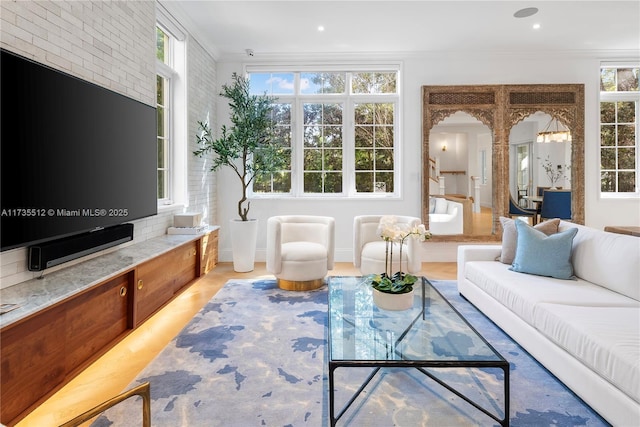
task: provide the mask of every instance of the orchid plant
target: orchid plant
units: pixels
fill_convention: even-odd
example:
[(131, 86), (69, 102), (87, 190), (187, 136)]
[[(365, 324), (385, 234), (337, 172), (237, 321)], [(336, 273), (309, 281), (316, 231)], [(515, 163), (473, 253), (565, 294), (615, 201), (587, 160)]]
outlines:
[[(373, 276), (371, 282), (373, 288), (381, 292), (398, 294), (412, 292), (414, 283), (417, 281), (417, 277), (410, 274), (404, 274), (402, 271), (402, 253), (404, 242), (409, 238), (425, 241), (431, 238), (431, 233), (427, 230), (423, 224), (413, 227), (405, 223), (398, 223), (396, 216), (383, 216), (380, 221), (377, 232), (386, 243), (385, 256), (385, 271), (381, 274)], [(392, 274), (393, 256), (393, 250), (396, 242), (399, 244), (400, 260), (399, 271)]]

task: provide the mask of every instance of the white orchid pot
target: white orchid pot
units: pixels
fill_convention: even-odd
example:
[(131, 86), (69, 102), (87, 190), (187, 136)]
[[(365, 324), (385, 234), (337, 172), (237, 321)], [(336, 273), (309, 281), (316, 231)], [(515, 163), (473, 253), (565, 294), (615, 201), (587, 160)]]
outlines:
[(233, 266), (235, 272), (249, 272), (254, 270), (255, 256), (257, 242), (258, 220), (250, 220), (246, 221), (236, 220), (231, 220), (230, 223)]
[(379, 291), (377, 289), (373, 289), (373, 300), (376, 306), (382, 309), (395, 311), (406, 310), (413, 307), (414, 297), (414, 290), (407, 293), (397, 294), (392, 294)]

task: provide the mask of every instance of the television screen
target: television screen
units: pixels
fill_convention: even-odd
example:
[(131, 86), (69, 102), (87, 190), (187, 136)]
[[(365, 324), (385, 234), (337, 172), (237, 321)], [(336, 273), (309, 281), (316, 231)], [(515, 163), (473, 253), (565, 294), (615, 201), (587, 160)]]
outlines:
[(153, 107), (6, 51), (1, 51), (0, 155), (1, 161), (0, 225), (1, 249), (5, 250), (106, 227), (157, 214), (156, 184), (157, 174), (156, 111)]

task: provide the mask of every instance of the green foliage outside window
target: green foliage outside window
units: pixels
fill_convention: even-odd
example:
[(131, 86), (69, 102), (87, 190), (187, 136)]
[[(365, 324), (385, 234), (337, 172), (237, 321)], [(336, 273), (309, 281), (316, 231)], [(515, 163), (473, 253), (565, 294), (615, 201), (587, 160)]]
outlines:
[(301, 73), (301, 94), (337, 94), (345, 92), (345, 73), (336, 73), (321, 72), (317, 73)]
[[(157, 144), (158, 148), (157, 185), (157, 198), (161, 200), (169, 198), (169, 151), (168, 147), (169, 143), (169, 136), (167, 131), (170, 118), (167, 110), (168, 106), (169, 80), (161, 75), (156, 75), (156, 98), (157, 120)], [(156, 56), (159, 61), (169, 66), (170, 36), (156, 25)]]
[[(354, 173), (355, 179), (354, 185), (356, 193), (394, 192), (395, 166), (395, 111), (398, 75), (396, 71), (380, 72), (331, 72), (271, 73), (250, 73), (252, 93), (262, 90), (272, 93), (283, 93), (289, 91), (291, 98), (285, 98), (282, 102), (291, 102), (285, 114), (274, 114), (274, 120), (280, 128), (276, 127), (274, 137), (283, 141), (282, 145), (292, 157), (294, 153), (300, 155), (295, 164), (292, 158), (283, 170), (256, 178), (253, 187), (254, 193), (291, 193), (294, 186), (301, 184), (302, 191), (306, 194), (339, 194), (345, 191), (346, 178), (344, 172)], [(395, 100), (388, 102), (389, 97), (380, 97), (380, 102), (359, 102), (359, 98), (392, 95)], [(292, 117), (302, 117), (302, 125), (297, 134), (293, 135)], [(294, 165), (302, 165), (302, 172), (296, 176), (303, 181), (298, 183), (292, 182)], [(345, 158), (354, 158), (354, 165), (344, 165)], [(351, 118), (344, 117), (344, 111), (354, 111)], [(345, 157), (345, 149), (353, 149), (353, 154)], [(345, 133), (355, 139), (345, 142)], [(346, 124), (353, 125), (353, 133), (347, 128)], [(291, 110), (292, 106), (301, 109), (296, 112)]]
[(397, 74), (394, 72), (372, 72), (368, 73), (354, 73), (352, 81), (352, 91), (356, 94), (364, 94), (368, 93), (373, 94), (388, 94), (397, 92)]
[(271, 137), (274, 143), (281, 147), (284, 160), (283, 168), (280, 170), (256, 176), (254, 180), (253, 189), (253, 193), (290, 193), (292, 184), (292, 166), (291, 162), (292, 158), (291, 111), (291, 104), (287, 103), (272, 103), (271, 119), (274, 124)]
[(166, 112), (166, 101), (167, 87), (168, 83), (166, 79), (157, 74), (157, 102), (156, 106), (157, 118), (157, 152), (158, 156), (157, 165), (157, 199), (166, 199), (169, 197), (168, 180), (168, 159), (169, 153), (168, 147), (169, 141), (167, 133), (167, 124), (168, 118)]
[(304, 121), (303, 163), (304, 171), (303, 185), (305, 193), (342, 193), (343, 141), (343, 129), (342, 125), (343, 107), (341, 103), (305, 103), (303, 107)]
[(638, 147), (637, 126), (639, 79), (640, 68), (632, 68), (602, 67), (601, 72), (600, 89), (606, 98), (600, 104), (600, 151), (601, 193), (637, 193), (637, 151)]
[(168, 53), (169, 37), (160, 27), (156, 27), (156, 55), (157, 59), (166, 64), (168, 64)]
[(355, 149), (356, 191), (362, 193), (379, 191), (384, 192), (393, 191), (394, 185), (393, 179), (394, 159), (394, 103), (366, 103), (355, 105)]
[(640, 68), (618, 68), (614, 67), (610, 68), (604, 67), (601, 70), (601, 79), (600, 90), (606, 92), (637, 91), (639, 90), (639, 72)]

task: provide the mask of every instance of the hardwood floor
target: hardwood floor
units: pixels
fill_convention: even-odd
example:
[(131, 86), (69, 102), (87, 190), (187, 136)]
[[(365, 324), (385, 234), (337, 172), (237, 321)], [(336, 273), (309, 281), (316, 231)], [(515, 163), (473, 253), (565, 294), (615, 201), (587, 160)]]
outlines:
[(492, 231), (492, 209), (487, 207), (480, 207), (480, 213), (472, 213), (472, 234), (477, 235), (484, 236), (491, 235)]
[[(246, 273), (235, 273), (231, 263), (219, 263), (216, 268), (203, 277), (197, 280), (186, 290), (125, 338), (17, 424), (20, 427), (31, 426), (36, 427), (57, 426), (122, 392), (135, 378), (138, 374), (184, 327), (191, 319), (230, 278), (245, 278), (274, 277), (266, 271), (264, 263), (257, 263), (254, 271)], [(421, 274), (431, 279), (456, 280), (456, 263), (424, 263)], [(350, 263), (338, 263), (328, 275), (359, 275), (359, 271)]]

